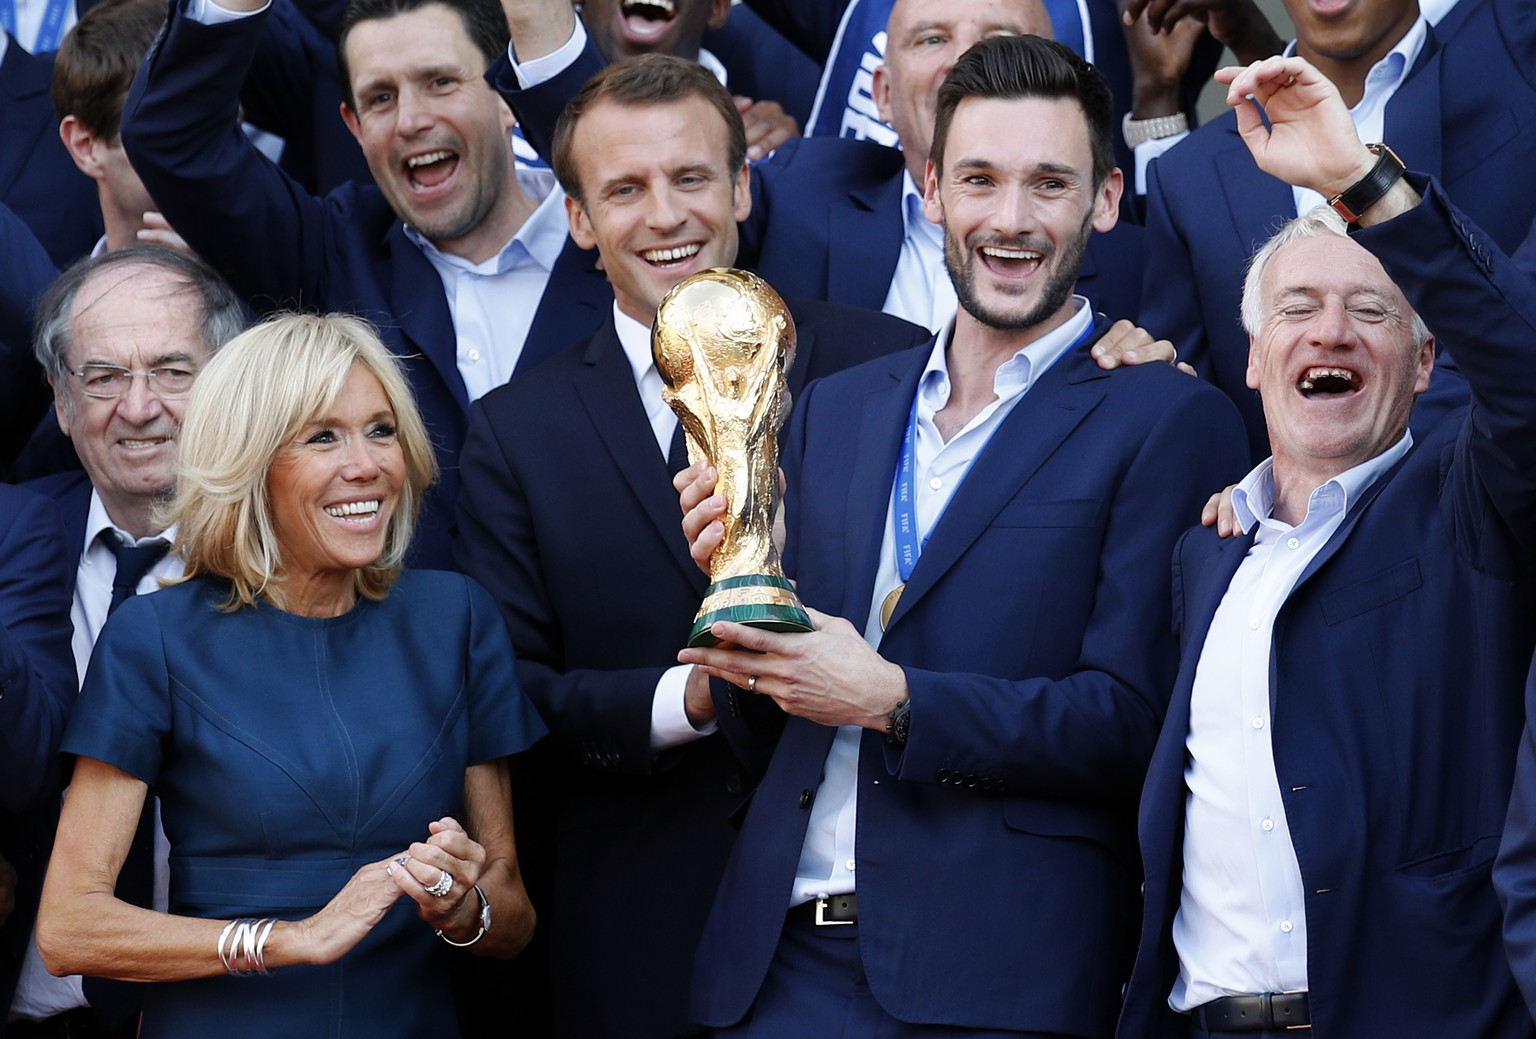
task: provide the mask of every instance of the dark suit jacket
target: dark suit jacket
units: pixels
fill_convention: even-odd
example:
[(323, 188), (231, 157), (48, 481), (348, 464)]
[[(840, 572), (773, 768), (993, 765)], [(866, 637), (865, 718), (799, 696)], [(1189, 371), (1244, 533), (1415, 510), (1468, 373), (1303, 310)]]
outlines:
[[(654, 686), (684, 643), (707, 582), (688, 556), (668, 469), (655, 441), (629, 365), (610, 319), (595, 335), (475, 404), (464, 454), (457, 558), (501, 603), (518, 653), (520, 678), (557, 739), (561, 760), (542, 786), (558, 786), (558, 839), (550, 915), (556, 1033), (563, 1036), (671, 1037), (688, 1034), (687, 994), (694, 948), (735, 831), (727, 821), (743, 799), (743, 770), (718, 734), (653, 755), (648, 741)], [(927, 331), (889, 317), (820, 303), (794, 302), (799, 344), (789, 386), (795, 394), (805, 381), (922, 340)]]
[[(234, 121), (238, 90), (265, 19), (262, 14), (214, 28), (190, 21), (173, 3), (167, 29), (142, 65), (124, 108), (123, 141), (145, 185), (178, 232), (260, 311), (286, 307), (349, 311), (375, 321), (386, 344), (402, 362), (437, 450), (443, 478), (427, 497), (412, 557), (413, 566), (451, 566), (449, 528), (458, 487), (458, 452), (465, 433), (468, 399), (456, 362), (456, 337), (440, 278), (423, 253), (406, 238), (402, 225), (376, 186), (347, 185), (320, 199), (306, 194), (254, 150)], [(612, 296), (594, 258), (568, 242), (554, 269), (517, 368), (519, 374), (598, 325)]]
[(721, 29), (707, 31), (702, 43), (727, 69), (727, 85), (732, 94), (775, 101), (804, 128), (813, 107), (821, 71), (819, 65), (767, 23), (754, 11), (742, 5), (732, 6), (727, 22)]
[[(1102, 372), (1084, 345), (1053, 364), (1006, 417), (934, 529), (880, 646), (881, 655), (905, 668), (912, 708), (909, 743), (899, 752), (873, 731), (864, 733), (859, 761), (858, 846), (859, 943), (871, 994), (888, 1013), (908, 1021), (1089, 1036), (1109, 1035), (1131, 949), (1138, 870), (1132, 836), (1133, 807), (1171, 683), (1176, 650), (1167, 634), (1169, 587), (1146, 561), (1164, 555), (1209, 490), (1237, 476), (1243, 461), (1236, 416), (1218, 392), (1161, 364)], [(926, 346), (819, 381), (802, 396), (786, 444), (788, 541), (785, 563), (806, 605), (866, 624), (902, 432), (930, 348)], [(696, 958), (695, 1014), (708, 1025), (731, 1025), (750, 1010), (777, 945), (814, 797), (835, 729), (790, 718), (752, 801)], [(763, 705), (731, 694), (723, 698), (722, 727), (737, 732)]]
[(30, 226), (56, 266), (62, 267), (89, 252), (104, 231), (95, 183), (76, 167), (60, 139), (51, 101), (52, 54), (30, 55), (12, 36), (0, 66), (0, 199)]
[[(35, 919), (67, 774), (55, 753), (78, 688), (72, 646), (71, 603), (90, 495), (89, 483), (76, 474), (37, 482), (23, 489), (0, 485), (0, 565), (7, 571), (0, 580), (0, 735), (0, 784), (8, 788), (0, 814), (0, 853), (17, 870), (16, 906), (0, 930), (0, 1004), (10, 1005)], [(28, 792), (23, 800), (9, 797), (14, 782)], [(5, 1035), (4, 1014), (0, 1014), (0, 1039)]]
[[(901, 208), (903, 158), (899, 151), (871, 143), (838, 138), (810, 138), (789, 140), (768, 160), (753, 167), (753, 210), (743, 227), (739, 263), (755, 270), (784, 296), (817, 299), (874, 310), (882, 309), (899, 256), (903, 231)], [(1123, 223), (1106, 235), (1092, 235), (1077, 288), (1109, 317), (1136, 320), (1140, 309), (1141, 255), (1140, 228)], [(565, 103), (606, 63), (589, 38), (585, 51), (571, 66), (543, 84), (523, 90), (504, 55), (487, 74), (515, 111), (531, 144), (548, 155), (555, 123)]]
[[(1533, 1029), (1499, 940), (1501, 914), (1488, 876), (1504, 820), (1523, 712), (1520, 692), (1536, 635), (1536, 434), (1533, 430), (1536, 286), (1512, 267), (1485, 234), (1435, 196), (1414, 212), (1359, 234), (1430, 325), (1454, 325), (1462, 334), (1461, 366), (1472, 388), (1472, 407), (1445, 421), (1353, 503), (1342, 525), (1303, 574), (1275, 621), (1270, 680), (1275, 770), (1306, 893), (1311, 1018), (1316, 1039), (1421, 1036), (1528, 1037)], [(1146, 874), (1144, 927), (1121, 1036), (1187, 1036), (1189, 1023), (1165, 1008), (1177, 965), (1170, 928), (1180, 900), (1190, 690), (1211, 619), (1251, 541), (1196, 528), (1181, 541), (1175, 560), (1175, 619), (1184, 658), (1168, 716), (1148, 773), (1139, 826)]]
[(37, 301), (57, 276), (57, 269), (26, 222), (0, 202), (0, 269), (5, 273), (0, 279), (0, 473), (4, 472), (31, 433), (51, 398), (42, 369), (35, 360), (31, 342), (33, 318)]
[[(1236, 130), (1235, 114), (1228, 112), (1189, 136), (1152, 165), (1148, 186), (1142, 321), (1155, 335), (1173, 340), (1181, 356), (1230, 395), (1243, 413), (1255, 462), (1269, 454), (1259, 397), (1244, 384), (1248, 342), (1239, 319), (1242, 282), (1249, 257), (1295, 212), (1291, 187), (1259, 170)], [(1536, 194), (1527, 191), (1524, 171), (1536, 164), (1536, 19), (1519, 0), (1461, 0), (1456, 9), (1461, 23), (1447, 42), (1439, 43), (1433, 29), (1411, 74), (1386, 106), (1385, 139), (1410, 167), (1434, 175), (1452, 198), (1507, 253), (1519, 245), (1536, 214)], [(1449, 409), (1465, 401), (1465, 385), (1442, 377), (1420, 406), (1414, 430), (1425, 434)], [(1454, 355), (1463, 333), (1455, 326), (1435, 329), (1440, 345)]]

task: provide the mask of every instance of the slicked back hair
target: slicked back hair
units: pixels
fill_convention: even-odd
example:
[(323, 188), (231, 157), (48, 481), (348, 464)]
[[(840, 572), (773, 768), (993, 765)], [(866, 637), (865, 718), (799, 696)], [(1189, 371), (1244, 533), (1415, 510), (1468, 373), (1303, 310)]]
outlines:
[(509, 46), (510, 34), (505, 13), (497, 0), (350, 0), (343, 14), (338, 30), (336, 47), (338, 68), (347, 105), (356, 111), (346, 51), (347, 41), (352, 30), (361, 22), (386, 19), (418, 10), (435, 4), (453, 12), (458, 16), (467, 35), (486, 60), (483, 68), (475, 71), (482, 74)]
[[(969, 98), (1012, 100), (1033, 98), (1075, 100), (1086, 117), (1093, 162), (1094, 187), (1101, 186), (1115, 166), (1113, 147), (1110, 91), (1099, 72), (1064, 45), (1033, 35), (993, 37), (976, 43), (958, 60), (939, 88), (934, 133), (929, 155), (936, 169), (942, 169), (947, 133), (960, 102)], [(1008, 127), (998, 127), (998, 133), (1018, 132)]]
[(646, 54), (612, 64), (593, 77), (565, 107), (554, 130), (551, 164), (566, 195), (584, 204), (572, 143), (577, 123), (594, 105), (604, 101), (635, 107), (673, 103), (696, 97), (706, 100), (720, 113), (727, 130), (728, 154), (728, 174), (734, 177), (744, 163), (747, 149), (744, 126), (731, 95), (708, 70), (696, 62), (665, 54)]

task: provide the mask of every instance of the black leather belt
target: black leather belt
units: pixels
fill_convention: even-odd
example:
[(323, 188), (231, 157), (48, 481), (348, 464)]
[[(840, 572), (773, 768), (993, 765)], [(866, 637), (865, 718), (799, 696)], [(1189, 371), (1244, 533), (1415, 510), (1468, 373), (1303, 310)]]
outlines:
[(1311, 1028), (1308, 996), (1305, 992), (1232, 996), (1214, 1000), (1194, 1009), (1192, 1013), (1208, 1030), (1227, 1032), (1257, 1032), (1267, 1030), (1295, 1030)]
[(846, 893), (813, 900), (793, 907), (789, 912), (790, 919), (802, 922), (808, 922), (820, 927), (856, 924), (858, 918), (856, 894)]

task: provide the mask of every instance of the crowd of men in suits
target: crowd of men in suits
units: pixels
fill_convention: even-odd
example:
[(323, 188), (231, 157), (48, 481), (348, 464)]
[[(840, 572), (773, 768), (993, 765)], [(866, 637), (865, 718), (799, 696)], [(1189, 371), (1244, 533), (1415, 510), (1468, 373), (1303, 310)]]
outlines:
[[(457, 1015), (466, 1036), (1260, 1036), (1306, 1027), (1325, 1037), (1536, 1035), (1536, 732), (1526, 724), (1536, 602), (1536, 201), (1520, 173), (1536, 162), (1536, 6), (1517, 0), (1286, 0), (1296, 39), (1283, 42), (1246, 0), (915, 0), (347, 0), (0, 0), (0, 473), (0, 566), (0, 1036), (135, 1036), (133, 995), (43, 970), (31, 934), (68, 766), (55, 752), (96, 637), (115, 605), (181, 573), (154, 507), (173, 485), (182, 396), (167, 392), (249, 322), (281, 309), (346, 310), (372, 320), (407, 372), (443, 469), (425, 504), (411, 563), (467, 572), (501, 604), (523, 684), (552, 734), (513, 764), (519, 856), (541, 923), (532, 947), (509, 964), (463, 957)], [(690, 465), (649, 349), (658, 303), (687, 274), (730, 265), (754, 270), (785, 297), (798, 339), (783, 443), (785, 564), (818, 629), (799, 636), (719, 624), (716, 649), (683, 650), (726, 510), (708, 465)], [(1220, 73), (1233, 110), (1195, 129), (1190, 104), (1224, 44), (1247, 66)], [(169, 848), (147, 814), (134, 887), (163, 910)]]

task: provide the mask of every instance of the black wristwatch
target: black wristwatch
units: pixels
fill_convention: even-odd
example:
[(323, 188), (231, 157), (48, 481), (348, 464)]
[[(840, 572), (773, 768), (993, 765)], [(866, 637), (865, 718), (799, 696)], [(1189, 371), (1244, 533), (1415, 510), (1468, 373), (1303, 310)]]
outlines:
[(888, 713), (885, 732), (887, 741), (896, 746), (905, 746), (908, 740), (910, 721), (911, 708), (909, 699), (904, 699)]
[(1366, 145), (1367, 149), (1377, 156), (1377, 161), (1365, 177), (1349, 188), (1329, 199), (1328, 204), (1350, 225), (1355, 224), (1368, 209), (1382, 199), (1404, 174), (1406, 170), (1405, 164), (1385, 143)]

